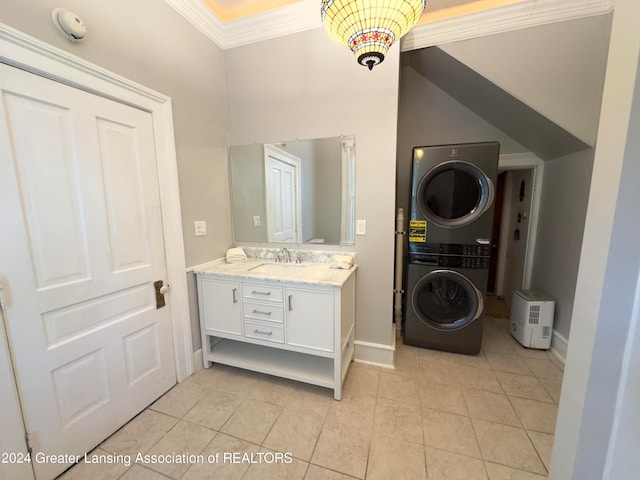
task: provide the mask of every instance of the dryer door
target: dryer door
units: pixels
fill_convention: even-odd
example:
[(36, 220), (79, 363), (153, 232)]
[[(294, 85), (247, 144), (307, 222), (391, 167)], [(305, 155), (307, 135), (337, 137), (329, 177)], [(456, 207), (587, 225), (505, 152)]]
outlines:
[(492, 206), (494, 195), (494, 188), (493, 183), (481, 169), (469, 162), (453, 160), (438, 164), (426, 173), (422, 178), (415, 193), (418, 207), (424, 217), (439, 226), (446, 228), (456, 228), (465, 226), (473, 222)]
[(419, 319), (427, 325), (435, 329), (449, 331), (463, 328), (482, 314), (483, 308), (483, 298), (482, 294), (467, 277), (453, 270), (434, 270), (420, 278), (412, 291), (412, 303), (413, 309)]

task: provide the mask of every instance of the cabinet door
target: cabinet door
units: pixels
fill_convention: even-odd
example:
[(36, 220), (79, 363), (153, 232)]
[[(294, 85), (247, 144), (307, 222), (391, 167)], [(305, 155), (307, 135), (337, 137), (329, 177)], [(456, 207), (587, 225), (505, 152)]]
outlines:
[(286, 343), (292, 346), (301, 347), (328, 352), (334, 352), (334, 296), (332, 292), (291, 288), (286, 288)]
[(200, 301), (202, 308), (202, 320), (205, 330), (218, 333), (225, 337), (236, 336), (242, 336), (242, 319), (240, 297), (240, 282), (215, 280), (201, 277), (201, 286), (200, 293), (202, 297)]

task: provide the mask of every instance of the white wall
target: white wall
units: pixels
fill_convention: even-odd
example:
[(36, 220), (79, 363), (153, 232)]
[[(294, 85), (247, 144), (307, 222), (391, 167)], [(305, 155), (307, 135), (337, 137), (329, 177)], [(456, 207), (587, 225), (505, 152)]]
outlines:
[[(572, 319), (572, 328), (563, 382), (550, 476), (553, 480), (627, 479), (638, 478), (637, 459), (638, 431), (630, 432), (626, 428), (611, 431), (615, 422), (634, 422), (626, 406), (633, 405), (636, 410), (640, 397), (634, 383), (620, 379), (626, 353), (637, 352), (638, 345), (627, 343), (638, 312), (634, 310), (640, 266), (640, 226), (637, 207), (640, 203), (640, 191), (637, 186), (640, 170), (640, 102), (640, 73), (638, 69), (640, 42), (637, 20), (640, 16), (640, 3), (635, 0), (616, 0), (609, 55), (584, 235)], [(632, 443), (615, 450), (609, 458), (607, 453), (610, 440), (614, 447), (618, 440)], [(629, 447), (635, 450), (632, 458), (625, 454)]]
[(235, 145), (291, 139), (315, 138), (354, 134), (356, 139), (356, 217), (367, 221), (367, 236), (357, 236), (354, 249), (357, 253), (356, 340), (389, 347), (393, 342), (392, 318), (393, 280), (394, 205), (395, 151), (396, 140), (399, 51), (394, 47), (383, 63), (371, 71), (358, 65), (350, 51), (329, 37), (322, 28), (308, 31), (225, 51), (225, 65), (227, 77), (230, 144)]
[(548, 118), (589, 145), (594, 145), (597, 128), (608, 43), (610, 23), (610, 16), (596, 16), (577, 20), (556, 23), (508, 32), (442, 45), (440, 48)]
[(541, 192), (540, 221), (537, 233), (535, 256), (530, 287), (550, 294), (556, 301), (554, 328), (565, 339), (569, 339), (574, 299), (587, 206), (593, 162), (593, 148), (545, 162), (544, 179)]

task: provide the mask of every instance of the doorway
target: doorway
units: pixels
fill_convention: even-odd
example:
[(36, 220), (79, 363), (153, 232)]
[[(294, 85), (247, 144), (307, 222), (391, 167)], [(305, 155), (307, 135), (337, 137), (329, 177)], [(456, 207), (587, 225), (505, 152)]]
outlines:
[(510, 306), (512, 291), (529, 288), (539, 214), (540, 196), (544, 162), (533, 154), (509, 154), (500, 156), (494, 215), (494, 223), (492, 235), (492, 261), (495, 265), (490, 271), (490, 291)]

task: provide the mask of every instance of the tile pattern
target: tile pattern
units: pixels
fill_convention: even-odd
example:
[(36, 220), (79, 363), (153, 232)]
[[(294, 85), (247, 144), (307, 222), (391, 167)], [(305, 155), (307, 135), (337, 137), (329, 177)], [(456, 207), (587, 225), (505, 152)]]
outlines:
[(186, 462), (113, 464), (97, 465), (81, 463), (66, 472), (60, 480), (128, 480), (289, 479), (310, 480), (397, 479), (404, 480), (541, 480), (548, 476), (563, 367), (549, 352), (522, 348), (510, 335), (506, 317), (486, 317), (482, 352), (474, 357), (406, 346), (398, 339), (395, 370), (354, 363), (345, 382), (342, 401), (334, 401), (330, 390), (219, 365), (198, 372), (170, 391), (95, 449), (95, 454), (192, 455)]

